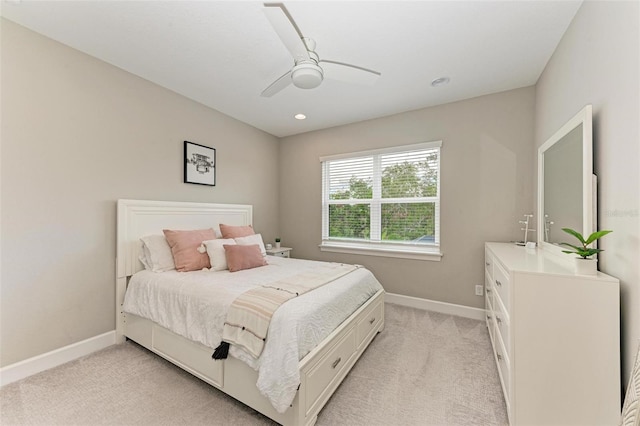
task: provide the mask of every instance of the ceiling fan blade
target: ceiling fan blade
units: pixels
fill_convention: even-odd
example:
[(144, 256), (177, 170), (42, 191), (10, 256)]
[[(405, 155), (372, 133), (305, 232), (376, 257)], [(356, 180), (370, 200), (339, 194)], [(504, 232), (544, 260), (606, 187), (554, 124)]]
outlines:
[(345, 82), (366, 85), (373, 85), (382, 74), (379, 72), (348, 64), (334, 61), (322, 60), (321, 59), (320, 64), (324, 72), (324, 76), (331, 79), (343, 81)]
[(274, 95), (282, 90), (292, 83), (291, 75), (291, 71), (289, 71), (280, 77), (264, 90), (261, 94), (262, 97), (270, 97)]
[(283, 5), (279, 4), (265, 4), (263, 11), (278, 35), (293, 57), (296, 63), (301, 60), (310, 60), (310, 55), (299, 31)]

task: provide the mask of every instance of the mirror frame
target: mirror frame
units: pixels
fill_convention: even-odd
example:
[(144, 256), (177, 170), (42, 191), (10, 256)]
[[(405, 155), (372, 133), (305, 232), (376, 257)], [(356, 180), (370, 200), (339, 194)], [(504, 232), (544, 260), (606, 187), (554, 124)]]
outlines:
[(544, 239), (544, 153), (565, 136), (577, 127), (582, 124), (582, 212), (583, 224), (582, 235), (589, 235), (595, 231), (595, 209), (594, 198), (593, 151), (592, 118), (592, 105), (587, 105), (565, 124), (542, 145), (538, 149), (538, 206), (537, 210), (538, 216), (537, 224), (538, 228), (537, 237), (538, 247), (558, 255), (566, 257), (559, 245), (548, 243)]

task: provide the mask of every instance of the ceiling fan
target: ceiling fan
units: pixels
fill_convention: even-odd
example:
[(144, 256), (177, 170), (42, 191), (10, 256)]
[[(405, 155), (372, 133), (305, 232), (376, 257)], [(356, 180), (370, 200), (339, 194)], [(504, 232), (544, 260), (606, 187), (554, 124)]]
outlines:
[(325, 76), (328, 78), (353, 83), (369, 85), (373, 85), (381, 73), (354, 65), (328, 60), (321, 60), (315, 51), (316, 44), (314, 40), (302, 36), (294, 22), (282, 4), (265, 4), (263, 11), (278, 35), (294, 59), (294, 67), (276, 80), (261, 93), (261, 97), (271, 97), (291, 84), (299, 88), (310, 89), (317, 87), (321, 84)]

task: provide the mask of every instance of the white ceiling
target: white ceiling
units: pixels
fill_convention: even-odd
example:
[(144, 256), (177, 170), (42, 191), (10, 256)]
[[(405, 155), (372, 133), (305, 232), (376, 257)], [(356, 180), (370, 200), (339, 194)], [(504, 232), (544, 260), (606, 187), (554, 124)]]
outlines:
[[(262, 90), (292, 67), (293, 60), (262, 11), (263, 2), (244, 1), (50, 1), (6, 0), (2, 2), (1, 16), (279, 137), (335, 126), (535, 84), (581, 3), (576, 1), (293, 1), (284, 3), (303, 35), (315, 39), (320, 58), (353, 64), (383, 73), (374, 86), (363, 86), (327, 79), (317, 88), (306, 90), (290, 86), (270, 98), (260, 97)], [(443, 76), (451, 78), (450, 85), (431, 88), (430, 81)], [(305, 113), (308, 118), (302, 122), (293, 118), (296, 113)]]

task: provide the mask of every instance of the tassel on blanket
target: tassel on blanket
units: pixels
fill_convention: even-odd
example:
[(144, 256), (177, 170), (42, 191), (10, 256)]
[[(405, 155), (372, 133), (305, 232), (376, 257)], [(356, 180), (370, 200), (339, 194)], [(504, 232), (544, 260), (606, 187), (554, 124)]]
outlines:
[(212, 356), (212, 358), (216, 360), (225, 359), (229, 356), (228, 355), (230, 344), (227, 342), (222, 341), (218, 347), (215, 350)]

